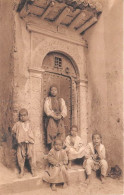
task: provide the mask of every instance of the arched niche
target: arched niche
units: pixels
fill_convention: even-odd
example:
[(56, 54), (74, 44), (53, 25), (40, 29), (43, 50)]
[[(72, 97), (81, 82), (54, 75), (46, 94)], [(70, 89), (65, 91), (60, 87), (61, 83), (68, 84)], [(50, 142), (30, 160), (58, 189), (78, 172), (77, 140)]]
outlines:
[[(77, 87), (77, 82), (79, 79), (79, 72), (75, 62), (74, 61), (74, 60), (64, 53), (63, 53), (59, 51), (52, 51), (54, 52), (49, 52), (45, 57), (43, 61), (42, 68), (44, 70), (43, 77), (43, 98), (45, 102), (45, 98), (48, 96), (49, 92), (49, 89), (52, 84), (56, 84), (59, 92), (59, 96), (63, 98), (65, 100), (67, 108), (68, 113), (66, 118), (63, 120), (65, 120), (64, 125), (65, 123), (66, 134), (67, 136), (69, 132), (71, 127), (73, 124), (78, 125), (79, 125), (78, 116), (79, 110), (78, 112), (79, 107), (78, 103), (79, 103), (78, 95), (79, 91)], [(45, 114), (44, 116), (44, 124), (45, 122)], [(44, 128), (45, 130), (45, 125)]]

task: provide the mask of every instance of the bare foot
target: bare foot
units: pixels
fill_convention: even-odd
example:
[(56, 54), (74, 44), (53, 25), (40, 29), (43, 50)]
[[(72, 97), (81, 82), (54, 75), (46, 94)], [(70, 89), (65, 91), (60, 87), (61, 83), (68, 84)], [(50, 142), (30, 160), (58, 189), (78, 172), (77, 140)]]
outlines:
[(36, 171), (32, 171), (32, 177), (36, 177), (37, 176)]
[(101, 179), (101, 183), (104, 184), (105, 182), (105, 178), (102, 174), (100, 178)]
[(63, 189), (67, 188), (68, 184), (67, 186), (67, 183), (64, 183), (63, 185)]
[(52, 183), (51, 187), (52, 191), (57, 191), (57, 189), (54, 183), (53, 185)]
[(88, 185), (89, 185), (90, 181), (89, 176), (85, 181), (84, 183)]
[(21, 172), (20, 173), (19, 175), (18, 178), (22, 178), (24, 176), (24, 172), (23, 171)]

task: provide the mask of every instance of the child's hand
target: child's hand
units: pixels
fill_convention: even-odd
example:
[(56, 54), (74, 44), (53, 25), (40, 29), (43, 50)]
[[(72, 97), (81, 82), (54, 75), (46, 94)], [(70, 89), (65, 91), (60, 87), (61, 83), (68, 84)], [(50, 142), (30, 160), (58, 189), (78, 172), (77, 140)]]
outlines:
[(56, 120), (60, 120), (61, 119), (61, 115), (55, 115), (52, 117)]
[(78, 152), (79, 150), (79, 148), (74, 149)]
[(95, 150), (99, 153), (100, 149), (100, 147), (96, 145), (95, 147), (94, 145)]
[(94, 154), (93, 157), (94, 160), (96, 160), (98, 156), (97, 154)]

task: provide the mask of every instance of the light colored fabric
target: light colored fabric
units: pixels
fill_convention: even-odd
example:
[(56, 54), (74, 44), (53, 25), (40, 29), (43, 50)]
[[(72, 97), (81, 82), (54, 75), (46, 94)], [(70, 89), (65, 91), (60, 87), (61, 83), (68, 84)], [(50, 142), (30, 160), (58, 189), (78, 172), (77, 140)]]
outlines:
[[(89, 142), (86, 148), (86, 152), (85, 157), (88, 158), (93, 158), (93, 157), (95, 153), (94, 147), (92, 141), (90, 144)], [(99, 148), (100, 146), (100, 155), (102, 158), (103, 159), (107, 158), (106, 157), (105, 148), (103, 144), (100, 144)]]
[(104, 176), (106, 176), (107, 171), (108, 167), (108, 164), (106, 160), (105, 161), (106, 155), (105, 148), (103, 144), (100, 144), (99, 149), (100, 153), (99, 151), (98, 157), (99, 155), (99, 160), (95, 159), (95, 150), (92, 142), (88, 144), (86, 148), (85, 155), (86, 160), (85, 160), (83, 165), (86, 171), (87, 175), (90, 175), (91, 174), (91, 170), (97, 171), (95, 170), (101, 169), (101, 174)]
[(106, 176), (107, 171), (108, 167), (108, 165), (107, 161), (103, 159), (104, 160), (100, 160), (99, 163), (98, 161), (96, 165), (96, 162), (92, 159), (88, 159), (87, 158), (86, 163), (85, 169), (88, 176), (89, 175), (91, 174), (91, 170), (98, 171), (96, 170), (101, 169), (101, 174), (104, 176)]
[(19, 121), (17, 122), (16, 122), (12, 129), (12, 134), (14, 134), (16, 138), (18, 144), (19, 143), (23, 143), (21, 142), (30, 143), (34, 143), (34, 136), (33, 132), (31, 128), (30, 122), (28, 121), (24, 124), (23, 122)]
[[(51, 98), (52, 97), (47, 97), (44, 104), (44, 112), (45, 112), (47, 116), (53, 116), (54, 112), (52, 109)], [(67, 115), (67, 108), (65, 102), (63, 98), (60, 98), (61, 102), (61, 113), (60, 113), (63, 117), (64, 119)]]
[(73, 137), (70, 135), (66, 137), (65, 142), (66, 149), (68, 156), (69, 160), (77, 159), (78, 158), (82, 158), (85, 154), (85, 146), (84, 146), (82, 141), (80, 137), (79, 136)]
[(24, 167), (25, 160), (26, 158), (29, 159), (29, 164), (30, 162), (31, 169), (34, 169), (35, 165), (34, 154), (34, 144), (28, 143), (23, 143), (25, 142), (18, 144), (17, 153), (17, 157), (18, 163), (20, 167)]
[(65, 166), (68, 162), (68, 158), (65, 150), (56, 151), (53, 149), (51, 149), (48, 155), (48, 161), (50, 165), (50, 167), (45, 172), (43, 178), (43, 180), (49, 183), (63, 183), (68, 182), (68, 174)]
[(16, 138), (18, 144), (17, 151), (17, 157), (18, 163), (20, 167), (20, 168), (24, 168), (25, 158), (29, 159), (30, 163), (31, 169), (34, 169), (35, 165), (34, 154), (34, 136), (31, 126), (30, 121), (27, 121), (24, 123), (20, 121), (19, 121), (17, 122), (16, 122), (12, 129), (12, 133)]

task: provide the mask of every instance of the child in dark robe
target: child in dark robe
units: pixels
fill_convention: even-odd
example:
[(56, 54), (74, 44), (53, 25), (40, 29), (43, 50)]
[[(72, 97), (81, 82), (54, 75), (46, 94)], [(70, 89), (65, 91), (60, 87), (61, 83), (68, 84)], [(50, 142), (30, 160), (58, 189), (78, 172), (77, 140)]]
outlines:
[(56, 86), (54, 85), (50, 87), (50, 96), (46, 98), (44, 105), (44, 112), (46, 113), (48, 121), (46, 129), (47, 129), (47, 144), (51, 144), (52, 146), (53, 141), (58, 137), (64, 141), (65, 139), (65, 128), (63, 119), (67, 116), (67, 110), (65, 102), (63, 98), (59, 98), (58, 95), (58, 90)]
[(60, 183), (64, 183), (63, 184), (64, 189), (67, 186), (68, 182), (68, 175), (67, 171), (66, 166), (68, 163), (68, 158), (66, 152), (63, 148), (63, 144), (62, 140), (58, 139), (57, 138), (54, 142), (53, 148), (50, 151), (47, 158), (50, 166), (49, 167), (49, 168), (45, 173), (43, 177), (43, 180), (51, 184), (51, 188), (53, 191), (57, 191), (56, 184)]

